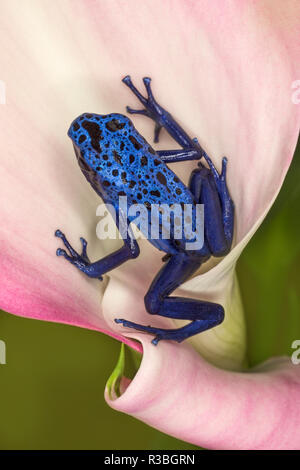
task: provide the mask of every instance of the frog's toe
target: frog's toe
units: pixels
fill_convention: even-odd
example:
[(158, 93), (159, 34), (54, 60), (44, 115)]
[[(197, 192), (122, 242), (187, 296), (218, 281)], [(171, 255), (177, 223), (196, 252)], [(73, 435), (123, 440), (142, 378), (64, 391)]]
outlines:
[(157, 346), (158, 342), (162, 339), (162, 337), (158, 335), (150, 342), (155, 346)]
[(157, 328), (154, 328), (150, 326), (146, 326), (135, 323), (124, 319), (118, 319), (118, 318), (114, 320), (116, 323), (121, 324), (125, 327), (130, 328), (132, 328), (140, 331), (144, 331), (150, 333), (155, 333), (157, 330)]
[(80, 237), (80, 240), (82, 244), (83, 249), (86, 249), (87, 245), (87, 241), (82, 237)]
[(58, 256), (62, 256), (70, 262), (72, 262), (73, 264), (74, 259), (73, 257), (68, 255), (67, 253), (64, 249), (58, 248), (56, 251), (56, 255)]
[(126, 84), (126, 85), (130, 87), (131, 85), (132, 87), (132, 83), (130, 75), (126, 75), (122, 80), (122, 82)]
[(82, 243), (82, 248), (81, 257), (87, 261), (90, 262), (90, 261), (87, 254), (87, 241), (82, 237), (80, 237), (81, 245)]
[(149, 113), (146, 109), (137, 110), (132, 108), (128, 106), (126, 106), (126, 109), (128, 113), (133, 114), (139, 114), (144, 115), (148, 117), (151, 117)]
[(153, 102), (155, 101), (153, 95), (151, 87), (151, 78), (149, 77), (144, 77), (143, 80), (143, 82), (147, 92), (149, 102)]
[(65, 250), (60, 248), (59, 247), (56, 251), (56, 255), (59, 256), (68, 256)]
[(159, 142), (159, 135), (162, 128), (162, 126), (161, 125), (156, 123), (154, 133), (154, 142), (157, 143)]
[(124, 319), (117, 319), (117, 318), (113, 321), (115, 321), (115, 323), (119, 324), (123, 324), (124, 327), (135, 328), (136, 324), (135, 324), (132, 322), (128, 321)]
[(226, 179), (227, 167), (228, 161), (227, 157), (223, 157), (222, 160), (222, 169), (220, 177), (222, 181), (225, 181)]
[(59, 238), (65, 243), (66, 239), (66, 237), (64, 233), (59, 229), (57, 229), (54, 234), (55, 236)]
[(146, 332), (147, 333), (156, 335), (154, 339), (151, 341), (153, 345), (157, 345), (160, 340), (165, 339), (165, 336), (169, 333), (173, 331), (171, 330), (165, 330), (160, 328), (143, 325), (138, 324), (124, 319), (115, 319), (115, 323), (121, 324), (125, 327), (134, 329), (138, 331)]
[(55, 232), (55, 236), (61, 238), (65, 235), (60, 231), (62, 230), (57, 229)]

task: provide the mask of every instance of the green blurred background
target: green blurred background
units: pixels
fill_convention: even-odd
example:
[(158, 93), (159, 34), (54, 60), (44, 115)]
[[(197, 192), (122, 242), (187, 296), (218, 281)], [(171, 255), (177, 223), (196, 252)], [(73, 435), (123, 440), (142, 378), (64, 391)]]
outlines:
[[(0, 449), (150, 449), (196, 449), (196, 447), (169, 437), (128, 416), (110, 409), (104, 401), (103, 394), (106, 381), (114, 368), (120, 351), (119, 343), (105, 335), (68, 326), (24, 319), (0, 311), (0, 339), (5, 341), (7, 346), (7, 365), (0, 365)], [(296, 339), (300, 339), (300, 222), (299, 218), (300, 196), (300, 150), (299, 146), (281, 192), (268, 216), (241, 256), (238, 266), (238, 272), (247, 320), (248, 334), (248, 355), (251, 366), (273, 355), (292, 353), (291, 344)]]

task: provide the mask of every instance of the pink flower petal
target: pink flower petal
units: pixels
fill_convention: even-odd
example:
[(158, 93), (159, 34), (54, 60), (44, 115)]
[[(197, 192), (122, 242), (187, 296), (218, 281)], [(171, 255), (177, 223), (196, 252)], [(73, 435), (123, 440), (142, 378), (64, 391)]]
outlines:
[[(278, 193), (292, 158), (299, 130), (299, 107), (292, 102), (292, 84), (299, 75), (299, 5), (292, 1), (286, 3), (272, 2), (272, 8), (265, 2), (231, 2), (221, 6), (213, 2), (199, 1), (195, 2), (172, 2), (172, 8), (166, 1), (155, 8), (147, 2), (131, 13), (125, 25), (123, 19), (133, 3), (128, 2), (122, 6), (116, 2), (100, 10), (95, 6), (91, 11), (100, 42), (110, 39), (107, 45), (110, 56), (115, 56), (119, 44), (127, 41), (128, 49), (138, 57), (138, 67), (145, 62), (140, 44), (145, 37), (151, 43), (152, 53), (146, 60), (155, 71), (156, 63), (170, 71), (152, 83), (166, 107), (185, 124), (192, 135), (197, 135), (205, 148), (220, 168), (221, 157), (227, 154), (229, 187), (236, 205), (236, 245), (230, 254), (209, 272), (205, 272), (219, 260), (212, 260), (204, 265), (200, 276), (196, 276), (181, 287), (180, 294), (222, 303), (226, 310), (225, 322), (219, 326), (190, 340), (202, 355), (220, 365), (235, 369), (241, 366), (245, 357), (245, 329), (237, 281), (234, 277), (235, 264), (242, 250), (261, 223)], [(113, 296), (117, 284), (112, 284), (105, 294), (104, 316), (112, 321), (121, 308), (130, 312), (130, 320), (141, 321), (144, 314), (142, 303), (136, 300), (144, 295), (157, 270), (161, 255), (149, 246), (143, 246), (143, 255), (132, 265), (125, 265), (112, 274), (122, 285), (122, 301), (119, 308)], [(189, 173), (194, 163), (174, 166), (181, 175)], [(112, 35), (100, 27), (101, 17), (111, 25)], [(140, 125), (145, 135), (150, 135), (145, 119), (140, 118)], [(150, 319), (154, 327), (167, 320)], [(142, 18), (152, 21), (149, 31)], [(180, 116), (176, 107), (180, 101)], [(122, 58), (118, 55), (118, 63), (122, 63)], [(131, 60), (130, 51), (126, 59)]]
[[(66, 136), (68, 125), (75, 116), (85, 111), (104, 113), (124, 110), (124, 104), (135, 103), (119, 79), (129, 72), (136, 78), (151, 74), (157, 99), (175, 115), (191, 134), (197, 136), (218, 167), (224, 153), (229, 159), (229, 187), (236, 206), (236, 246), (232, 253), (210, 272), (189, 281), (182, 290), (196, 290), (195, 295), (217, 299), (227, 306), (227, 318), (231, 316), (233, 276), (234, 264), (243, 247), (259, 225), (277, 194), (292, 158), (299, 128), (299, 107), (292, 103), (292, 82), (299, 78), (299, 4), (293, 0), (282, 2), (232, 0), (228, 2), (137, 0), (106, 2), (63, 1), (58, 4), (48, 0), (41, 2), (31, 0), (30, 4), (19, 2), (17, 10), (12, 1), (3, 1), (0, 38), (2, 79), (6, 84), (6, 105), (0, 107), (0, 130), (2, 179), (0, 199), (6, 203), (1, 210), (1, 278), (0, 306), (13, 313), (30, 317), (64, 322), (113, 332), (113, 319), (122, 308), (131, 319), (140, 318), (143, 323), (149, 320), (143, 308), (142, 297), (160, 264), (160, 254), (147, 245), (140, 259), (129, 262), (110, 277), (121, 288), (117, 291), (87, 279), (62, 260), (55, 257), (57, 241), (53, 236), (55, 228), (61, 228), (75, 244), (79, 236), (86, 236), (90, 245), (89, 254), (93, 260), (112, 249), (112, 244), (95, 243), (95, 212), (98, 201), (77, 168), (71, 145)], [(209, 366), (187, 345), (163, 344), (154, 349), (146, 336), (135, 335), (142, 340), (145, 353), (142, 368), (125, 393), (113, 406), (138, 417), (174, 435), (208, 447), (256, 447), (298, 445), (292, 433), (299, 423), (291, 410), (292, 398), (298, 407), (299, 384), (290, 365), (285, 372), (257, 375), (228, 374)], [(153, 124), (137, 117), (136, 126), (150, 141), (153, 131)], [(186, 178), (194, 164), (176, 165), (175, 171)], [(288, 445), (281, 433), (276, 435), (275, 421), (279, 428), (287, 427)], [(159, 148), (175, 147), (169, 138), (163, 137)], [(269, 423), (262, 410), (268, 410), (276, 418)], [(167, 378), (155, 389), (159, 372)], [(102, 297), (105, 321), (99, 311)], [(245, 435), (250, 419), (250, 437)], [(165, 324), (166, 319), (157, 319), (157, 323)]]
[[(76, 299), (70, 310), (76, 311), (78, 294), (87, 303), (89, 314), (98, 320), (99, 312), (94, 309), (100, 300), (99, 283), (87, 280), (54, 254), (57, 243), (52, 232), (59, 226), (75, 241), (81, 235), (88, 237), (92, 259), (113, 249), (111, 244), (95, 243), (95, 211), (98, 200), (84, 180), (76, 164), (66, 130), (73, 117), (85, 110), (102, 112), (123, 111), (125, 103), (134, 100), (119, 80), (128, 71), (139, 77), (146, 73), (152, 75), (156, 96), (187, 126), (189, 133), (197, 135), (217, 165), (225, 152), (229, 159), (229, 185), (237, 207), (237, 241), (242, 238), (267, 208), (279, 188), (290, 161), (298, 127), (293, 123), (299, 110), (290, 100), (291, 80), (294, 76), (291, 45), (297, 36), (296, 23), (289, 8), (285, 8), (285, 18), (273, 28), (267, 11), (261, 7), (259, 25), (254, 5), (235, 2), (221, 9), (206, 2), (170, 2), (138, 2), (131, 0), (127, 2), (88, 3), (64, 1), (58, 6), (50, 2), (23, 4), (16, 10), (9, 1), (3, 3), (1, 46), (1, 68), (7, 91), (7, 103), (1, 110), (2, 177), (1, 196), (8, 204), (2, 211), (1, 235), (5, 257), (2, 284), (19, 287), (3, 290), (1, 306), (12, 312), (32, 316), (39, 310), (39, 318), (65, 317), (66, 313), (60, 311), (65, 296)], [(144, 269), (141, 257), (115, 273), (120, 279), (134, 282)], [(160, 264), (160, 254), (147, 249), (148, 268), (139, 284), (146, 286)], [(153, 132), (153, 124), (137, 118), (137, 126), (149, 139)], [(51, 300), (53, 313), (44, 309), (46, 289), (54, 291)], [(194, 164), (176, 165), (176, 172), (188, 174)], [(174, 146), (165, 138), (160, 147)], [(26, 296), (35, 300), (25, 304), (21, 299)], [(35, 271), (35, 281), (27, 273)], [(290, 37), (284, 36), (288, 24)]]
[(124, 393), (114, 400), (110, 399), (106, 390), (105, 397), (108, 404), (116, 410), (127, 413), (166, 433), (199, 446), (211, 449), (300, 449), (299, 427), (300, 423), (300, 374), (298, 369), (289, 359), (279, 358), (268, 362), (253, 373), (237, 373), (220, 370), (204, 361), (188, 344), (180, 345), (168, 343), (160, 343), (156, 349), (139, 335), (143, 343), (144, 353), (142, 363), (134, 379), (129, 385), (127, 381)]
[[(237, 244), (231, 254), (210, 271), (187, 282), (181, 291), (201, 293), (201, 298), (218, 301), (226, 306), (226, 313), (230, 315), (237, 296), (233, 296), (235, 263), (243, 248), (260, 224), (277, 195), (293, 154), (299, 130), (299, 109), (291, 102), (291, 84), (299, 74), (299, 50), (296, 39), (300, 32), (299, 5), (292, 1), (281, 7), (279, 3), (273, 2), (274, 11), (264, 2), (231, 2), (221, 6), (206, 2), (188, 2), (194, 16), (188, 29), (190, 37), (185, 38), (185, 53), (195, 56), (202, 53), (191, 44), (199, 37), (211, 47), (204, 63), (199, 60), (193, 74), (204, 87), (197, 93), (199, 107), (206, 118), (201, 127), (206, 138), (206, 148), (211, 155), (230, 154), (231, 170), (231, 190), (237, 209)], [(190, 347), (162, 344), (155, 350), (144, 335), (129, 333), (142, 341), (144, 350), (143, 363), (136, 377), (121, 397), (113, 402), (106, 397), (109, 404), (116, 409), (130, 414), (169, 434), (207, 448), (230, 449), (299, 449), (300, 383), (299, 371), (288, 359), (276, 361), (269, 372), (262, 367), (260, 373), (242, 374), (225, 372), (208, 365)], [(222, 326), (198, 336), (197, 350), (203, 351), (202, 347), (217, 346), (216, 338), (221, 336)], [(112, 297), (105, 292), (103, 307), (112, 313)], [(122, 299), (130, 303), (130, 295), (123, 292)], [(203, 78), (199, 76), (200, 64), (204, 66)], [(140, 305), (131, 317), (140, 315)], [(210, 108), (219, 112), (213, 117)], [(198, 32), (192, 28), (193, 21), (198, 28)], [(171, 15), (177, 14), (174, 6)]]

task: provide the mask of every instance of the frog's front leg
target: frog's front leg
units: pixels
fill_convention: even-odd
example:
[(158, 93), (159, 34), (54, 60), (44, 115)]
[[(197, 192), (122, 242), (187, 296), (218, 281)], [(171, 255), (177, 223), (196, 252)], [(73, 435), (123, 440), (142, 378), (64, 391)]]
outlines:
[(159, 156), (166, 164), (171, 163), (181, 162), (184, 161), (199, 160), (201, 157), (198, 150), (190, 148), (185, 148), (187, 149), (175, 150), (159, 150), (155, 152), (159, 155)]
[(152, 283), (148, 292), (145, 297), (145, 306), (148, 313), (176, 319), (187, 320), (191, 320), (191, 322), (183, 327), (172, 329), (165, 329), (142, 325), (122, 319), (115, 319), (115, 323), (122, 323), (124, 327), (132, 328), (140, 331), (144, 331), (156, 335), (152, 342), (155, 346), (161, 340), (172, 340), (180, 342), (194, 335), (211, 328), (221, 323), (224, 318), (224, 308), (219, 304), (187, 298), (177, 297), (170, 297), (171, 293), (191, 276), (200, 266), (202, 259), (192, 257), (183, 252), (172, 256), (159, 272)]
[[(90, 262), (86, 252), (86, 248), (87, 244), (86, 240), (81, 237), (80, 239), (82, 244), (82, 252), (80, 256), (70, 244), (63, 233), (59, 230), (56, 230), (55, 235), (62, 240), (69, 253), (69, 254), (63, 249), (59, 248), (56, 252), (57, 256), (62, 256), (88, 276), (92, 278), (97, 278), (101, 280), (103, 275), (122, 264), (130, 259), (136, 258), (139, 254), (139, 247), (129, 226), (129, 222), (127, 219), (128, 235), (124, 240), (124, 245), (118, 250), (95, 262)], [(117, 219), (117, 225), (119, 229), (119, 213)]]
[(197, 140), (190, 138), (188, 134), (184, 130), (175, 120), (171, 114), (158, 104), (153, 96), (151, 88), (151, 79), (148, 77), (144, 77), (143, 80), (147, 93), (147, 99), (142, 95), (133, 84), (129, 75), (122, 80), (131, 90), (143, 105), (144, 105), (145, 109), (139, 110), (135, 110), (127, 106), (127, 111), (132, 114), (142, 114), (154, 120), (155, 124), (154, 141), (158, 143), (160, 130), (164, 127), (169, 134), (174, 138), (176, 142), (185, 149), (193, 149), (197, 151), (199, 155), (198, 159), (200, 159), (203, 151)]

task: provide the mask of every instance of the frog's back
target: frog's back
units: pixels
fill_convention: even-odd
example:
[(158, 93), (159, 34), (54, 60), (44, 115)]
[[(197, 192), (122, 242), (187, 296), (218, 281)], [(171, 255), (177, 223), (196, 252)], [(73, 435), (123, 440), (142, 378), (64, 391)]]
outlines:
[(193, 203), (193, 198), (189, 190), (173, 171), (169, 169), (159, 156), (134, 127), (130, 119), (120, 114), (99, 115), (93, 114), (82, 114), (71, 126), (75, 127), (81, 151), (81, 168), (87, 178), (96, 190), (97, 182), (99, 187), (97, 192), (103, 197), (104, 192), (107, 200), (117, 203), (119, 196), (127, 196), (129, 204), (142, 203), (147, 207), (153, 204)]
[[(110, 143), (109, 159), (112, 163), (109, 179), (112, 186), (112, 196), (126, 195), (129, 203), (133, 204), (137, 203), (144, 204), (148, 209), (153, 204), (193, 203), (193, 197), (182, 181), (178, 177), (162, 160), (147, 141), (133, 127), (128, 130), (128, 136), (121, 135), (119, 140)], [(117, 194), (114, 188), (118, 188)]]
[[(166, 165), (152, 147), (136, 130), (128, 117), (118, 114), (101, 115), (91, 114), (84, 114), (75, 120), (71, 125), (72, 139), (74, 143), (78, 161), (84, 174), (97, 193), (108, 203), (112, 204), (118, 210), (121, 196), (126, 196), (127, 208), (134, 204), (142, 204), (148, 211), (148, 224), (147, 233), (143, 233), (157, 248), (170, 252), (174, 237), (174, 221), (170, 225), (170, 241), (161, 242), (157, 240), (152, 240), (149, 236), (151, 229), (151, 217), (150, 212), (154, 205), (166, 205), (172, 210), (175, 204), (179, 204), (182, 212), (185, 204), (191, 204), (194, 208), (195, 204), (193, 196), (189, 190), (173, 171)], [(157, 223), (161, 229), (166, 223), (162, 210), (159, 214)], [(176, 250), (184, 249), (185, 237), (180, 241), (176, 241)], [(134, 220), (136, 216), (129, 216), (129, 221)], [(195, 230), (194, 223), (192, 229)]]

